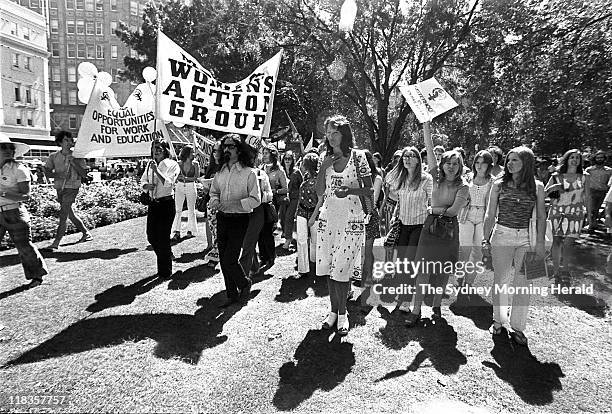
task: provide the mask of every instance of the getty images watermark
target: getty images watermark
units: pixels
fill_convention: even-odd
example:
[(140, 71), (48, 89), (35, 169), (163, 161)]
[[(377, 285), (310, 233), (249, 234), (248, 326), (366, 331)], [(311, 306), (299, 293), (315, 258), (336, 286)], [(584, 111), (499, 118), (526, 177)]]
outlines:
[[(593, 284), (583, 279), (576, 280), (572, 285), (562, 284), (544, 276), (535, 278), (523, 277), (524, 283), (515, 284), (511, 274), (508, 283), (494, 283), (493, 272), (489, 270), (483, 261), (434, 261), (418, 260), (412, 261), (405, 258), (395, 258), (387, 260), (374, 260), (371, 277), (365, 277), (362, 285), (370, 290), (361, 298), (370, 304), (372, 296), (387, 304), (405, 302), (418, 292), (427, 295), (445, 295), (451, 297), (458, 297), (462, 295), (479, 295), (484, 299), (479, 303), (483, 306), (491, 305), (485, 299), (501, 294), (539, 296), (543, 298), (554, 296), (561, 300), (553, 300), (537, 301), (538, 304), (556, 306), (563, 305), (562, 300), (568, 299), (582, 302), (585, 306), (604, 307), (610, 302), (610, 295), (605, 292), (597, 292)], [(448, 281), (443, 277), (428, 277), (421, 283), (417, 283), (417, 277), (421, 275), (449, 275)], [(388, 258), (390, 251), (379, 247), (378, 255), (375, 250), (375, 257), (386, 257), (380, 252), (385, 252)], [(521, 265), (516, 271), (524, 272)]]

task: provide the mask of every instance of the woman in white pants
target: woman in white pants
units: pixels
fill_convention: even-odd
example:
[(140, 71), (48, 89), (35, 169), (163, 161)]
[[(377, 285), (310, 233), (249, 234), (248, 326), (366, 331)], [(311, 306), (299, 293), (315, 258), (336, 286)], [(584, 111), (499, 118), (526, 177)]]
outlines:
[(195, 205), (197, 197), (197, 192), (195, 183), (200, 175), (200, 167), (198, 162), (194, 160), (195, 154), (192, 146), (187, 145), (180, 151), (179, 160), (180, 171), (175, 188), (175, 202), (176, 212), (172, 228), (173, 236), (172, 241), (180, 241), (181, 220), (183, 205), (186, 198), (188, 211), (187, 237), (194, 237), (197, 233), (197, 225), (195, 209)]
[(494, 268), (493, 323), (489, 330), (492, 335), (502, 334), (504, 327), (516, 344), (527, 346), (527, 339), (523, 332), (526, 327), (530, 298), (529, 293), (516, 293), (511, 296), (506, 287), (524, 288), (529, 286), (525, 272), (521, 270), (525, 254), (530, 249), (529, 222), (535, 207), (537, 219), (537, 224), (535, 252), (540, 259), (544, 259), (546, 220), (544, 185), (534, 178), (534, 154), (528, 147), (516, 147), (509, 152), (506, 159), (503, 175), (493, 184), (485, 217), (483, 247), (490, 248)]
[(304, 157), (302, 164), (304, 180), (299, 189), (299, 197), (297, 211), (297, 240), (298, 278), (315, 270), (314, 265), (315, 260), (317, 231), (315, 225), (315, 220), (310, 221), (318, 201), (316, 191), (316, 187), (318, 163), (318, 155), (311, 153), (307, 153)]

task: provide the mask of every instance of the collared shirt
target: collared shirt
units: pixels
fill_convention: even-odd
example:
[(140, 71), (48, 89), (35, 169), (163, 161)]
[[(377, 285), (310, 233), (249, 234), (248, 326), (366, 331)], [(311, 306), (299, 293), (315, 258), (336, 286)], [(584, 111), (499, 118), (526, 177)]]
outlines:
[(259, 168), (255, 168), (254, 170), (257, 176), (261, 192), (261, 203), (265, 203), (272, 202), (273, 198), (273, 195), (271, 187), (268, 176), (263, 170)]
[(605, 166), (599, 166), (593, 165), (586, 169), (585, 173), (589, 175), (589, 186), (591, 190), (606, 191), (608, 190), (608, 182), (612, 175), (612, 168)]
[(213, 205), (219, 202), (223, 202), (224, 206), (219, 206), (219, 211), (226, 213), (251, 213), (261, 202), (260, 188), (255, 169), (250, 167), (243, 167), (238, 161), (230, 167), (225, 163), (221, 169), (215, 176), (212, 183), (210, 193), (210, 200)]
[[(45, 167), (50, 170), (54, 171), (54, 187), (57, 189), (67, 188), (74, 189), (80, 188), (81, 184), (81, 178), (75, 169), (70, 163), (65, 155), (60, 151), (50, 154), (45, 164)], [(80, 159), (74, 158), (75, 163), (76, 163), (84, 169), (87, 167), (84, 159)]]
[(412, 225), (423, 224), (428, 215), (428, 208), (431, 202), (433, 187), (433, 179), (430, 174), (423, 172), (421, 180), (416, 189), (410, 189), (405, 185), (397, 191), (399, 206), (399, 216), (400, 220), (403, 225)]
[[(18, 183), (23, 182), (30, 182), (30, 173), (28, 168), (24, 165), (18, 162), (6, 162), (0, 170), (0, 193), (7, 191), (15, 192), (18, 191)], [(8, 198), (0, 197), (0, 205), (3, 209), (8, 210), (19, 207), (20, 203)]]
[(164, 179), (163, 183), (152, 169), (150, 170), (148, 164), (141, 179), (141, 184), (155, 184), (155, 188), (149, 191), (152, 198), (157, 199), (168, 196), (172, 196), (174, 193), (174, 188), (176, 180), (180, 171), (180, 168), (177, 162), (169, 158), (165, 158), (157, 165), (157, 170)]

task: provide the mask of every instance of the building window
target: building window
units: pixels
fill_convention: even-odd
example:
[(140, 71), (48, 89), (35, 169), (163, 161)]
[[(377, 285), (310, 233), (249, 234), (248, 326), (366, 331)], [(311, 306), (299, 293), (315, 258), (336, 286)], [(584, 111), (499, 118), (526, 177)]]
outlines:
[(118, 72), (116, 68), (111, 68), (111, 69), (110, 73), (113, 80), (112, 83), (118, 82), (118, 78), (117, 73)]
[(31, 87), (26, 87), (25, 91), (26, 93), (26, 103), (31, 104), (32, 102), (32, 92)]
[(110, 0), (110, 7), (111, 11), (117, 11), (117, 0)]
[(95, 59), (95, 49), (93, 45), (87, 45), (87, 59)]
[(130, 14), (133, 16), (138, 16), (138, 2), (134, 0), (131, 0), (130, 3)]
[(24, 56), (24, 68), (31, 71), (31, 57), (26, 56), (25, 58)]
[(85, 33), (85, 22), (82, 20), (77, 20), (76, 25), (76, 33), (80, 35), (84, 35)]
[(60, 72), (59, 67), (53, 66), (49, 69), (51, 69), (51, 75), (52, 81), (60, 82)]
[(77, 58), (85, 58), (86, 56), (86, 51), (85, 44), (83, 43), (78, 43), (77, 46)]
[(76, 10), (84, 10), (84, 0), (76, 0)]
[(104, 9), (103, 4), (103, 0), (96, 0), (96, 10), (99, 11), (103, 11)]
[(10, 31), (11, 35), (17, 36), (18, 34), (18, 27), (17, 23), (11, 22), (10, 25)]
[(17, 83), (14, 89), (15, 97), (15, 101), (17, 102), (21, 102), (21, 85)]
[(12, 66), (16, 68), (19, 68), (19, 54), (15, 53), (13, 53), (12, 56)]
[(130, 50), (130, 57), (132, 58), (136, 58), (138, 57), (138, 53), (135, 50), (131, 49)]
[(94, 9), (94, 0), (85, 0), (85, 9), (88, 11), (93, 11)]
[(96, 27), (96, 35), (103, 35), (103, 22), (97, 22), (95, 23)]
[(110, 26), (110, 31), (111, 35), (114, 35), (116, 30), (117, 30), (117, 21), (111, 21)]
[(31, 32), (30, 28), (26, 27), (24, 27), (23, 30), (23, 38), (26, 40), (30, 40)]
[(71, 82), (76, 82), (76, 67), (74, 66), (70, 66), (66, 69), (68, 69), (68, 81)]
[(77, 91), (75, 90), (69, 90), (69, 105), (77, 105)]
[(111, 45), (111, 58), (113, 59), (117, 59), (118, 55), (118, 46), (116, 45)]
[(16, 113), (16, 124), (18, 125), (22, 125), (22, 112), (21, 110), (17, 110)]
[(30, 9), (34, 9), (35, 10), (40, 8), (40, 4), (39, 0), (30, 0)]
[(73, 114), (70, 114), (69, 117), (69, 129), (76, 129), (77, 127), (77, 116)]
[(53, 91), (53, 104), (56, 105), (60, 105), (62, 104), (61, 91), (56, 89), (54, 90)]
[(55, 57), (60, 57), (60, 50), (59, 43), (51, 43), (51, 48), (52, 56)]
[(89, 35), (94, 35), (95, 31), (94, 30), (94, 22), (92, 21), (86, 21), (86, 34)]
[(67, 31), (66, 29), (67, 34), (75, 34), (75, 22), (73, 21), (67, 21), (66, 24)]
[(104, 46), (102, 45), (96, 45), (96, 58), (99, 59), (104, 59)]
[(59, 23), (57, 19), (51, 19), (50, 22), (50, 30), (52, 34), (58, 34), (59, 30), (58, 32)]
[(73, 10), (74, 8), (74, 0), (65, 0), (65, 8), (68, 10)]
[(27, 111), (27, 125), (29, 126), (33, 126), (33, 115), (32, 111)]
[(67, 57), (70, 58), (76, 58), (76, 45), (73, 43), (68, 43), (67, 46)]
[(57, 0), (50, 0), (49, 4), (51, 9), (57, 9), (58, 7)]

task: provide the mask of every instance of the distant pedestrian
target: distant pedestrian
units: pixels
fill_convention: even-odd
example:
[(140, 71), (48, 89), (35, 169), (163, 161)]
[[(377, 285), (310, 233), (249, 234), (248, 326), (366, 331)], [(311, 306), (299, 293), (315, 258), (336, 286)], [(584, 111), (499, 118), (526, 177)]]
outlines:
[(590, 208), (588, 214), (589, 229), (591, 233), (596, 230), (597, 224), (600, 214), (599, 212), (609, 187), (608, 188), (608, 183), (612, 175), (612, 168), (605, 165), (606, 157), (604, 151), (598, 150), (593, 158), (593, 165), (587, 168), (585, 172), (587, 176), (587, 186), (590, 193)]

